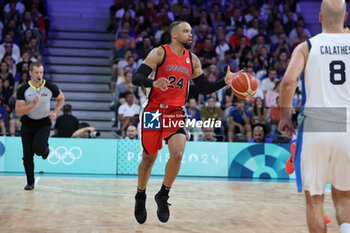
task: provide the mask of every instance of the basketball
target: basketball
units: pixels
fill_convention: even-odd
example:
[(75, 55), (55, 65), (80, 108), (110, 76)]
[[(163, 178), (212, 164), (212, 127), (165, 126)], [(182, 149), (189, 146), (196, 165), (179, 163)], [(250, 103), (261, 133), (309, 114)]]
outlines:
[(252, 74), (245, 72), (241, 72), (236, 75), (233, 79), (231, 84), (231, 88), (233, 92), (238, 98), (243, 99), (247, 99), (253, 96), (256, 92), (258, 86), (258, 82)]

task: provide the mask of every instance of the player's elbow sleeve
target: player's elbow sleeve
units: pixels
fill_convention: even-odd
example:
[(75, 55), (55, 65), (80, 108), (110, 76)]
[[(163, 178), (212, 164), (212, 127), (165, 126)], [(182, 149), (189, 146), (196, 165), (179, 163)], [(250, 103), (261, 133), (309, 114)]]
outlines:
[(215, 82), (209, 82), (205, 76), (206, 75), (202, 74), (196, 78), (193, 79), (193, 81), (197, 87), (200, 93), (206, 95), (214, 92), (224, 87), (226, 84), (224, 80), (224, 79), (219, 80)]
[(141, 64), (139, 68), (138, 68), (136, 72), (133, 76), (132, 78), (132, 82), (134, 85), (148, 87), (152, 87), (153, 81), (147, 77), (152, 73), (153, 70), (148, 66), (144, 64)]

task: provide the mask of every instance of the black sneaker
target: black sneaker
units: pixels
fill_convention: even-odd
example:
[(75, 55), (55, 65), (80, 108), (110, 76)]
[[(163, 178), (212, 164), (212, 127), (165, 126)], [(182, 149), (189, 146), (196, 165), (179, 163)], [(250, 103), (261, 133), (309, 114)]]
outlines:
[(162, 222), (164, 222), (164, 223), (168, 221), (170, 214), (169, 210), (169, 206), (171, 206), (172, 205), (168, 203), (169, 196), (161, 196), (158, 192), (155, 196), (155, 200), (157, 204), (158, 207), (157, 212), (158, 219)]
[(145, 204), (146, 200), (141, 199), (137, 199), (135, 196), (135, 205), (134, 214), (136, 219), (138, 223), (143, 224), (146, 220), (147, 216), (147, 212), (145, 206)]
[(27, 184), (24, 188), (24, 190), (34, 190), (34, 184), (31, 185)]

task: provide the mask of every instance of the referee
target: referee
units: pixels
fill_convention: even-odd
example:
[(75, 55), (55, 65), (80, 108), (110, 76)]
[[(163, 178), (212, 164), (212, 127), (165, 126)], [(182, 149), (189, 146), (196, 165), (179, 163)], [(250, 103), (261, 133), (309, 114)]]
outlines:
[[(64, 96), (57, 86), (43, 79), (44, 68), (41, 62), (35, 62), (30, 65), (29, 73), (31, 76), (31, 80), (27, 83), (21, 86), (17, 91), (17, 98), (15, 108), (16, 114), (21, 117), (22, 126), (21, 131), (21, 136), (23, 148), (23, 158), (27, 181), (27, 185), (23, 188), (26, 190), (34, 190), (34, 153), (41, 156), (45, 160), (50, 153), (48, 143), (49, 134), (50, 134), (51, 121), (56, 120), (56, 117), (64, 103)], [(52, 97), (56, 99), (57, 103), (53, 112), (50, 112), (50, 101)]]

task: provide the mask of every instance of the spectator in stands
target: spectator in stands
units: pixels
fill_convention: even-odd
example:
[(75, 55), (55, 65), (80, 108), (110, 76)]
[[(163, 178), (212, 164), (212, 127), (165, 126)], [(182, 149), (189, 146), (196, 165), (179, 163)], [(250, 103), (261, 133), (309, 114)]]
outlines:
[(263, 34), (258, 34), (256, 38), (257, 38), (256, 40), (256, 44), (252, 46), (252, 50), (253, 54), (257, 54), (262, 47), (265, 47), (266, 48), (268, 53), (270, 52), (270, 47), (267, 43), (265, 37), (265, 35)]
[(128, 0), (127, 1), (123, 1), (123, 7), (116, 11), (115, 17), (116, 21), (116, 26), (120, 25), (119, 24), (119, 23), (124, 15), (126, 11), (128, 11), (133, 19), (135, 18), (135, 12), (132, 8), (131, 10), (132, 2)]
[(120, 129), (123, 133), (129, 125), (132, 125), (137, 126), (139, 119), (140, 106), (136, 104), (134, 104), (134, 93), (130, 92), (126, 92), (126, 103), (121, 105), (118, 110), (118, 118), (120, 122), (121, 126)]
[(144, 36), (141, 42), (137, 44), (137, 48), (138, 58), (144, 60), (148, 54), (154, 47), (152, 43), (152, 41), (150, 37), (148, 36)]
[(1, 94), (0, 103), (0, 125), (1, 131), (3, 136), (6, 136), (7, 132), (6, 134), (6, 129), (5, 124), (7, 113), (7, 109), (8, 108), (4, 107), (3, 99), (5, 98), (1, 95), (3, 94), (2, 91), (3, 87), (2, 86), (2, 81), (0, 81), (0, 96)]
[(27, 51), (30, 51), (32, 57), (35, 58), (36, 61), (40, 61), (42, 60), (40, 52), (40, 50), (37, 38), (33, 37), (34, 38), (31, 38), (29, 46)]
[(267, 34), (272, 45), (277, 44), (280, 42), (279, 37), (280, 34), (285, 33), (284, 30), (283, 26), (281, 21), (277, 19), (278, 20), (275, 20), (273, 24), (274, 26), (269, 32), (268, 30), (268, 34)]
[(203, 121), (206, 120), (210, 119), (221, 120), (222, 116), (222, 111), (220, 107), (216, 106), (216, 101), (214, 97), (210, 96), (209, 96), (207, 100), (207, 106), (203, 106), (201, 110), (201, 118)]
[(133, 140), (138, 138), (137, 128), (133, 125), (129, 125), (126, 130), (126, 135), (124, 139), (126, 139)]
[(72, 106), (69, 104), (65, 104), (63, 107), (62, 112), (63, 110), (63, 115), (57, 117), (54, 128), (55, 135), (53, 136), (60, 137), (72, 137), (73, 133), (79, 128), (79, 121), (76, 117), (72, 115)]
[(185, 5), (184, 7), (183, 5), (183, 8), (178, 18), (178, 20), (182, 20), (184, 21), (191, 22), (192, 20), (192, 16), (191, 7)]
[(225, 35), (223, 31), (219, 31), (221, 32), (217, 32), (217, 39), (215, 51), (217, 55), (217, 57), (219, 61), (224, 59), (225, 53), (227, 51), (233, 50), (232, 49), (232, 47), (226, 42)]
[(305, 24), (303, 19), (301, 18), (299, 18), (296, 24), (296, 27), (294, 29), (293, 28), (289, 34), (289, 40), (291, 40), (296, 37), (298, 33), (297, 34), (297, 30), (301, 30), (296, 28), (301, 27), (301, 29), (302, 27), (304, 34), (305, 32), (309, 39), (311, 36), (311, 35), (310, 31), (306, 28), (305, 29)]
[(16, 63), (14, 59), (13, 59), (11, 54), (9, 53), (5, 53), (4, 57), (2, 58), (1, 62), (6, 62), (7, 64), (8, 69), (6, 70), (12, 75), (12, 79), (14, 77), (17, 71), (16, 68)]
[(197, 105), (196, 99), (194, 98), (190, 98), (188, 102), (188, 106), (186, 108), (187, 116), (189, 120), (195, 119), (196, 121), (201, 120), (201, 111), (199, 107)]
[[(4, 59), (5, 57), (5, 55), (10, 55), (15, 66), (18, 62), (19, 64), (20, 57), (17, 57), (17, 55), (13, 53), (13, 44), (9, 43), (7, 44), (5, 44), (5, 53), (3, 57), (1, 58)], [(16, 72), (16, 69), (10, 69), (10, 72), (13, 73), (14, 76)], [(11, 68), (13, 67), (11, 66), (10, 66)]]
[(42, 38), (42, 41), (46, 41), (46, 34), (45, 21), (43, 15), (39, 12), (38, 5), (34, 4), (31, 7), (31, 13), (32, 19), (35, 25), (37, 25), (38, 30), (39, 28), (40, 38)]
[(20, 13), (18, 14), (23, 14), (23, 13), (25, 9), (25, 6), (21, 3), (23, 2), (16, 0), (12, 0), (14, 1), (9, 1), (11, 2), (5, 1), (8, 2), (4, 7), (4, 9), (3, 9), (5, 13), (7, 13), (11, 11), (11, 3), (14, 3), (15, 7), (15, 9)]
[(123, 1), (119, 0), (114, 0), (114, 4), (110, 7), (109, 14), (109, 24), (106, 30), (110, 32), (111, 31), (115, 30), (115, 15), (118, 10), (121, 9), (122, 5), (121, 2)]
[(12, 18), (12, 19), (9, 20), (7, 24), (6, 23), (3, 32), (6, 36), (6, 34), (10, 34), (12, 37), (12, 43), (19, 44), (21, 39), (21, 33), (18, 28), (16, 20)]
[(251, 25), (252, 26), (248, 29), (246, 34), (249, 39), (251, 39), (259, 33), (259, 21), (258, 17), (254, 17), (256, 18), (253, 18)]
[(212, 7), (212, 11), (210, 15), (212, 23), (212, 27), (215, 28), (217, 28), (217, 26), (222, 25), (224, 26), (225, 24), (225, 20), (223, 14), (220, 10), (220, 6), (219, 3), (213, 3)]
[(279, 121), (280, 119), (279, 101), (279, 97), (277, 97), (276, 100), (277, 106), (271, 109), (270, 112), (270, 137), (273, 139), (275, 139), (276, 135), (279, 134), (277, 130)]
[(268, 109), (266, 109), (263, 101), (261, 98), (257, 97), (256, 99), (255, 97), (253, 108), (250, 113), (251, 117), (251, 124), (253, 127), (257, 125), (261, 125), (265, 126), (269, 123), (268, 120), (269, 118)]
[[(167, 10), (164, 8), (160, 8), (159, 13), (152, 20), (152, 26), (154, 31), (162, 30), (160, 31), (162, 32), (158, 32), (158, 34), (158, 36), (156, 32), (155, 38), (157, 36), (158, 39), (161, 38), (161, 34), (167, 30), (167, 26), (169, 26), (171, 22), (170, 18), (169, 18)], [(160, 33), (160, 35), (159, 34)]]
[(0, 67), (1, 71), (0, 73), (0, 77), (2, 81), (2, 84), (4, 84), (5, 80), (8, 80), (9, 83), (8, 84), (10, 85), (8, 89), (8, 91), (13, 90), (14, 86), (14, 80), (13, 75), (9, 72), (8, 67), (8, 65), (6, 61), (2, 61)]
[[(200, 8), (200, 10), (199, 15), (194, 15), (194, 19), (192, 25), (196, 28), (201, 25), (212, 26), (211, 18), (206, 9)], [(203, 35), (205, 36), (201, 38), (205, 38), (206, 36), (207, 35)]]
[(124, 52), (127, 49), (132, 48), (133, 50), (136, 46), (136, 43), (134, 38), (133, 37), (129, 37), (129, 31), (126, 29), (122, 29), (120, 33), (121, 33), (121, 38), (117, 39), (115, 42), (115, 50), (117, 51), (121, 49), (124, 49)]
[[(29, 70), (29, 66), (31, 62), (30, 60), (30, 56), (28, 52), (26, 52), (26, 51), (22, 53), (22, 56), (19, 63), (16, 66), (16, 72), (17, 70), (16, 76), (19, 73), (28, 72)], [(20, 79), (16, 79), (17, 82)], [(23, 71), (23, 67), (25, 67), (24, 69)]]
[[(196, 121), (201, 120), (201, 111), (197, 104), (197, 103), (196, 99), (191, 97), (188, 102), (188, 106), (186, 107), (187, 119), (192, 120), (190, 121), (194, 120)], [(199, 135), (202, 131), (201, 128), (195, 127), (190, 127), (192, 126), (188, 127), (189, 132), (193, 135), (193, 139), (196, 140), (197, 140)]]
[(287, 68), (289, 61), (287, 52), (283, 51), (282, 50), (278, 56), (278, 60), (274, 65), (274, 67), (276, 71), (279, 78), (280, 79), (282, 78)]
[(31, 39), (31, 38), (35, 37), (32, 30), (30, 29), (28, 29), (24, 31), (23, 37), (20, 43), (21, 49), (21, 51), (26, 51), (29, 47)]
[(279, 33), (279, 42), (275, 44), (272, 45), (271, 50), (273, 57), (277, 58), (280, 54), (282, 52), (286, 52), (287, 56), (287, 57), (291, 57), (290, 56), (292, 49), (292, 47), (288, 44), (286, 35), (285, 33), (281, 33), (280, 35)]
[[(264, 46), (262, 47), (261, 47), (256, 55), (255, 60), (256, 68), (257, 72), (262, 71), (266, 74), (266, 70), (267, 70), (269, 65), (271, 62), (270, 56), (268, 52), (268, 49)], [(260, 77), (257, 77), (259, 80), (260, 82)]]
[(245, 44), (246, 46), (250, 46), (250, 39), (246, 36), (244, 34), (243, 27), (242, 25), (238, 25), (236, 28), (236, 34), (233, 35), (230, 39), (229, 44), (234, 47), (238, 47), (241, 46), (241, 38), (245, 38)]
[[(121, 103), (120, 104), (120, 99), (121, 95), (126, 93), (129, 85), (132, 84), (132, 72), (130, 71), (126, 71), (124, 74), (124, 82), (122, 82), (119, 84), (117, 86), (113, 95), (114, 102), (116, 109), (118, 108)], [(132, 92), (134, 93), (137, 89), (138, 88), (134, 87)]]
[(261, 88), (264, 93), (265, 96), (266, 94), (266, 92), (273, 89), (275, 87), (276, 81), (276, 77), (277, 73), (275, 69), (272, 67), (270, 67), (268, 71), (268, 77), (262, 80), (261, 84)]
[(79, 122), (79, 129), (77, 130), (72, 134), (72, 138), (95, 138), (100, 136), (100, 132), (95, 130), (95, 128), (90, 126), (89, 124), (85, 122), (81, 122), (80, 124)]
[(11, 18), (16, 18), (21, 19), (22, 13), (18, 12), (20, 11), (16, 9), (16, 2), (12, 1), (9, 4), (9, 10), (7, 13), (5, 10), (5, 22)]
[(176, 4), (175, 2), (171, 7), (171, 10), (173, 13), (175, 17), (175, 19), (178, 19), (181, 14), (182, 11), (184, 7), (188, 7), (186, 8), (191, 9), (191, 7), (188, 3), (184, 3), (184, 1), (182, 0), (178, 0)]
[[(241, 27), (241, 25), (245, 24), (245, 20), (243, 16), (242, 18), (241, 9), (238, 7), (234, 7), (231, 11), (226, 14), (226, 25), (229, 25), (229, 28), (236, 31), (237, 34), (237, 31), (238, 27)], [(234, 46), (237, 46), (235, 45), (234, 45), (230, 40), (230, 44)], [(239, 40), (235, 41), (238, 43)], [(243, 32), (243, 29), (242, 30)]]
[[(195, 47), (199, 45), (199, 44), (204, 42), (205, 38), (207, 38), (209, 35), (210, 28), (207, 23), (203, 22), (200, 23), (200, 24), (194, 32), (193, 35), (193, 43), (192, 43)], [(198, 49), (197, 52), (199, 52)]]
[(265, 136), (266, 134), (264, 125), (260, 125), (258, 124), (253, 127), (253, 138), (248, 142), (263, 143), (272, 143), (273, 141), (273, 139), (271, 138), (266, 138)]
[(204, 127), (203, 131), (203, 135), (198, 138), (198, 141), (213, 142), (217, 141), (217, 138), (214, 137), (214, 128), (212, 127)]
[(237, 99), (235, 106), (230, 112), (229, 120), (228, 137), (228, 141), (231, 142), (233, 141), (234, 135), (237, 130), (242, 134), (245, 134), (248, 142), (251, 139), (252, 135), (250, 121), (250, 113), (246, 107), (245, 106), (245, 100), (239, 99)]
[(224, 59), (219, 61), (217, 64), (216, 69), (216, 75), (220, 77), (224, 76), (226, 74), (227, 66), (229, 66), (230, 67), (232, 71), (236, 72), (239, 71), (239, 65), (237, 60), (232, 59), (232, 51), (230, 50), (226, 50), (228, 51), (225, 51)]
[(216, 64), (217, 61), (216, 54), (213, 44), (211, 39), (207, 37), (204, 41), (204, 48), (198, 52), (198, 58), (200, 59), (201, 63), (203, 66), (208, 65)]
[(136, 25), (134, 30), (136, 34), (141, 36), (141, 37), (145, 36), (149, 36), (153, 35), (152, 31), (151, 20), (150, 18), (153, 17), (154, 11), (154, 7), (152, 3), (148, 1), (142, 0), (144, 1), (139, 1), (139, 2), (136, 6), (136, 17), (134, 18), (136, 22)]
[(279, 86), (280, 82), (278, 81), (276, 81), (274, 88), (272, 90), (268, 90), (265, 95), (265, 106), (270, 109), (276, 107), (277, 105), (276, 99), (279, 95)]
[(5, 36), (4, 43), (0, 45), (0, 58), (1, 60), (6, 52), (6, 46), (12, 45), (12, 55), (14, 59), (17, 63), (16, 64), (19, 62), (20, 56), (20, 49), (18, 45), (13, 43), (13, 38), (11, 34), (6, 34)]

